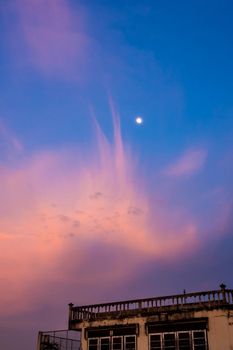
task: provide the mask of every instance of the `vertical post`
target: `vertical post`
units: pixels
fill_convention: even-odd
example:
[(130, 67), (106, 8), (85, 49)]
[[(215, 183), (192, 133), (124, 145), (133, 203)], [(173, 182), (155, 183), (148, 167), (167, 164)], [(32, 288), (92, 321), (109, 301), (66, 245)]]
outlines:
[(68, 323), (68, 329), (71, 329), (71, 322), (73, 319), (73, 310), (72, 309), (74, 304), (73, 303), (69, 303), (68, 306), (69, 306), (69, 310)]
[(221, 283), (220, 286), (222, 295), (222, 299), (225, 304), (226, 302), (226, 285), (223, 283)]
[(38, 332), (37, 345), (37, 350), (40, 350), (41, 348), (41, 342), (42, 336), (42, 332)]

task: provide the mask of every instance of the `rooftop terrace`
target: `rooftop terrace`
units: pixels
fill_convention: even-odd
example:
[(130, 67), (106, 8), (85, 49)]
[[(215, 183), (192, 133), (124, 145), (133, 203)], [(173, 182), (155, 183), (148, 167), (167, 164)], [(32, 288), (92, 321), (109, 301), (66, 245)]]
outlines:
[(149, 298), (114, 302), (79, 306), (75, 306), (71, 303), (69, 306), (69, 326), (71, 330), (73, 325), (85, 321), (91, 321), (126, 317), (141, 316), (148, 316), (152, 314), (164, 312), (185, 311), (190, 310), (213, 309), (227, 307), (233, 308), (233, 289), (226, 289), (226, 285), (222, 284), (219, 290), (205, 291), (201, 292), (187, 293), (185, 291), (181, 294)]

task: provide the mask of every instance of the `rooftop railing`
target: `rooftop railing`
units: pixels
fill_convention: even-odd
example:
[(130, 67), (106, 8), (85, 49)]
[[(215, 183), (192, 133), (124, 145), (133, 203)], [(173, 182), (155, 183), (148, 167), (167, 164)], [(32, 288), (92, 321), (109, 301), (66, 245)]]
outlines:
[(202, 292), (186, 293), (174, 295), (150, 298), (123, 301), (89, 305), (79, 306), (75, 306), (71, 303), (69, 306), (69, 319), (70, 323), (92, 320), (97, 320), (107, 318), (122, 317), (120, 316), (128, 317), (139, 313), (143, 314), (162, 311), (165, 309), (189, 309), (193, 307), (206, 307), (213, 308), (222, 307), (225, 305), (233, 305), (233, 289), (226, 289), (224, 285), (221, 285), (221, 290), (206, 291)]

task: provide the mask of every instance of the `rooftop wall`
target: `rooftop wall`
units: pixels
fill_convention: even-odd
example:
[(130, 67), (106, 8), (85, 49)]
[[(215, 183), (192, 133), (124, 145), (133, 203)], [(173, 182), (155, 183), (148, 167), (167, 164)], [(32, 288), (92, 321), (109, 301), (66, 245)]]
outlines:
[(72, 329), (77, 328), (79, 323), (86, 321), (94, 322), (95, 321), (115, 319), (130, 318), (138, 316), (141, 317), (170, 312), (170, 313), (183, 312), (188, 312), (206, 310), (222, 309), (226, 308), (231, 309), (233, 306), (233, 290), (222, 288), (218, 290), (200, 292), (179, 294), (175, 295), (133, 300), (99, 304), (86, 305), (82, 306), (74, 306), (73, 304), (69, 304), (69, 328)]

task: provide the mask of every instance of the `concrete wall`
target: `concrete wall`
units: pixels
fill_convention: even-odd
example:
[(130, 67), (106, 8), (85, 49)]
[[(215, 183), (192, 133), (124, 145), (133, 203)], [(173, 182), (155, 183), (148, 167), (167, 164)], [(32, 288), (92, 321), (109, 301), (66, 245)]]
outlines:
[[(209, 350), (233, 350), (233, 311), (225, 310), (213, 310), (211, 311), (203, 311), (188, 313), (178, 314), (174, 314), (170, 316), (170, 321), (174, 320), (189, 318), (195, 318), (208, 317), (209, 330), (207, 330)], [(110, 319), (106, 320), (89, 322), (85, 321), (77, 326), (77, 327), (82, 329), (82, 334), (81, 338), (82, 342), (82, 350), (88, 350), (88, 344), (87, 339), (84, 338), (84, 329), (90, 327), (111, 326), (116, 325), (139, 324), (139, 335), (137, 339), (138, 350), (147, 350), (149, 342), (148, 341), (148, 336), (145, 332), (145, 323), (149, 321), (156, 321), (156, 316), (154, 317), (133, 317), (121, 319)]]
[(208, 340), (209, 346), (209, 350), (233, 350), (233, 316), (229, 311), (221, 310), (215, 310), (217, 311), (212, 311), (204, 314), (208, 314), (209, 320)]

